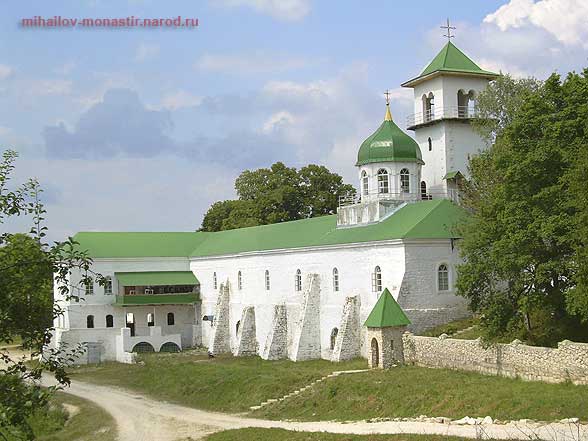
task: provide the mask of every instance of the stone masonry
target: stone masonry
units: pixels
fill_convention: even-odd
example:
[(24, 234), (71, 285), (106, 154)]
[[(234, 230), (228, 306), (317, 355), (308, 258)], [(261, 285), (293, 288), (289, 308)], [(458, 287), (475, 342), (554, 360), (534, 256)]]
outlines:
[(320, 278), (318, 274), (309, 274), (306, 279), (303, 294), (302, 307), (299, 318), (293, 330), (294, 334), (290, 356), (291, 361), (300, 361), (321, 358), (321, 351), (320, 330), (321, 326), (320, 319)]
[[(404, 363), (403, 337), (403, 333), (407, 327), (398, 327), (368, 328), (367, 333), (367, 343), (371, 353), (368, 357), (368, 366), (371, 368), (379, 368), (388, 369), (398, 363)], [(372, 340), (377, 340), (377, 363), (374, 358), (373, 353)]]
[(404, 355), (406, 362), (426, 367), (459, 369), (509, 377), (516, 377), (528, 380), (552, 382), (561, 382), (570, 381), (576, 384), (588, 384), (588, 344), (565, 341), (559, 343), (557, 348), (535, 347), (522, 344), (516, 340), (509, 344), (499, 344), (489, 347), (484, 347), (479, 340), (466, 340), (447, 338), (443, 336), (437, 338), (416, 336), (406, 332), (403, 336), (404, 344)]
[(274, 311), (272, 323), (261, 357), (266, 360), (274, 360), (287, 358), (288, 354), (287, 347), (287, 309), (285, 304), (281, 304), (277, 305), (274, 305)]
[(258, 347), (256, 336), (256, 329), (255, 310), (253, 306), (248, 306), (243, 310), (238, 333), (238, 342), (234, 354), (236, 356), (253, 356), (257, 355)]
[(336, 338), (331, 360), (337, 362), (353, 359), (360, 356), (360, 296), (355, 296), (351, 297), (346, 297), (340, 327)]
[(223, 353), (231, 353), (230, 342), (230, 326), (229, 322), (230, 290), (230, 285), (228, 280), (220, 286), (211, 333), (209, 348), (209, 352), (215, 355)]

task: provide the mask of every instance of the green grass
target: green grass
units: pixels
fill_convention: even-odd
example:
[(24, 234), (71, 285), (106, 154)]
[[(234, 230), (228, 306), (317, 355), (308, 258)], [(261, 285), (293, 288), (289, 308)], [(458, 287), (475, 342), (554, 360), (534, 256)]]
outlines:
[(204, 438), (205, 441), (273, 441), (277, 440), (300, 441), (466, 441), (466, 439), (457, 437), (447, 436), (423, 435), (353, 435), (321, 433), (299, 432), (289, 431), (281, 429), (271, 429), (248, 428), (231, 430), (215, 433)]
[(22, 343), (22, 338), (19, 336), (13, 336), (11, 339), (11, 341), (8, 341), (0, 340), (0, 348), (1, 348), (9, 346), (14, 346), (21, 345)]
[[(45, 412), (38, 412), (29, 421), (33, 429), (36, 441), (114, 441), (117, 435), (115, 422), (111, 415), (99, 407), (86, 400), (62, 393), (58, 393), (54, 398), (49, 409)], [(66, 410), (63, 405), (68, 406)], [(72, 411), (71, 416), (68, 411)]]
[(428, 329), (428, 330), (422, 333), (422, 336), (437, 337), (443, 334), (452, 335), (459, 331), (466, 329), (472, 326), (476, 326), (476, 328), (466, 333), (459, 334), (459, 338), (465, 338), (464, 335), (472, 334), (473, 338), (467, 338), (468, 339), (474, 339), (481, 335), (477, 329), (479, 323), (479, 319), (472, 317), (468, 318), (454, 321)]
[(137, 391), (155, 398), (202, 409), (227, 412), (243, 412), (269, 398), (278, 398), (315, 380), (336, 370), (366, 368), (367, 362), (363, 359), (337, 364), (322, 360), (299, 363), (288, 361), (265, 361), (257, 357), (234, 358), (230, 356), (217, 357), (209, 361), (205, 352), (190, 351), (177, 354), (149, 354), (142, 357), (143, 364), (129, 365), (114, 363), (79, 368), (72, 371), (72, 378), (95, 383), (114, 385)]
[(457, 371), (404, 366), (387, 370), (376, 370), (332, 378), (286, 401), (269, 406), (254, 412), (253, 416), (272, 419), (321, 420), (357, 420), (381, 417), (415, 417), (421, 415), (461, 418), (465, 416), (480, 417), (488, 415), (501, 420), (513, 420), (526, 418), (545, 421), (551, 421), (569, 417), (577, 417), (588, 421), (588, 386), (575, 386), (571, 384), (548, 384), (540, 382), (526, 382), (519, 380)]

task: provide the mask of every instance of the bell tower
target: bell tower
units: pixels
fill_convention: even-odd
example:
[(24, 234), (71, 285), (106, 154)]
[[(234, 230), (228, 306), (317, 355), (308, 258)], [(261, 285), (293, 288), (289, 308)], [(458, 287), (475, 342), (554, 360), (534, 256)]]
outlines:
[(423, 198), (450, 198), (457, 202), (457, 191), (459, 178), (468, 175), (468, 161), (470, 156), (485, 148), (483, 141), (470, 124), (472, 120), (477, 117), (476, 104), (477, 95), (498, 75), (482, 69), (451, 42), (451, 30), (456, 28), (449, 26), (449, 20), (446, 27), (448, 42), (420, 75), (402, 84), (402, 86), (412, 88), (414, 92), (414, 113), (408, 117), (407, 130), (414, 130), (416, 140), (419, 145), (424, 163), (420, 185)]

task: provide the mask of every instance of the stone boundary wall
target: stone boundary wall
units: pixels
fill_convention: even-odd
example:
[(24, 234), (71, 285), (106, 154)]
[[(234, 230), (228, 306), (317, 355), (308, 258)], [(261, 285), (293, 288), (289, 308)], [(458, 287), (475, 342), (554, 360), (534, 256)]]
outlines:
[(403, 335), (404, 357), (406, 363), (427, 367), (458, 369), (508, 377), (516, 377), (533, 381), (542, 381), (554, 383), (570, 381), (576, 384), (588, 385), (588, 344), (565, 341), (559, 343), (557, 348), (535, 347), (522, 344), (516, 340), (509, 344), (499, 344), (486, 348), (481, 344), (480, 340), (466, 340), (443, 337), (428, 337), (416, 336), (409, 332)]

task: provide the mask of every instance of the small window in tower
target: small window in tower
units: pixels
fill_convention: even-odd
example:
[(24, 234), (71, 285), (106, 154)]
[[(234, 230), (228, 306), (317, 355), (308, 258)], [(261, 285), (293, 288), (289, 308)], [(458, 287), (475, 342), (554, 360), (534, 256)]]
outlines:
[(428, 139), (428, 150), (431, 151), (432, 151), (432, 140), (430, 136)]
[(155, 321), (154, 314), (152, 313), (148, 313), (147, 316), (147, 325), (148, 327), (152, 327), (155, 326)]
[(170, 312), (167, 315), (167, 322), (168, 326), (172, 326), (175, 325), (175, 318), (174, 313)]
[(265, 286), (266, 290), (270, 290), (270, 275), (269, 270), (265, 270)]
[(381, 194), (389, 193), (389, 182), (388, 173), (385, 169), (382, 169), (378, 170), (378, 192)]
[(113, 317), (113, 316), (109, 314), (110, 315), (106, 315), (106, 320), (105, 318), (106, 323), (106, 327), (108, 328), (112, 328), (114, 326)]
[(400, 182), (401, 192), (404, 193), (409, 193), (410, 191), (410, 174), (408, 169), (405, 168), (400, 171)]
[(368, 194), (369, 187), (368, 182), (368, 177), (366, 171), (363, 171), (361, 175), (362, 177), (362, 193), (367, 196)]
[(421, 199), (424, 200), (428, 200), (429, 198), (427, 194), (427, 188), (426, 183), (425, 181), (421, 181), (420, 188), (421, 186)]
[(108, 275), (105, 279), (104, 291), (105, 295), (111, 295), (112, 293), (112, 278), (109, 276)]
[(217, 290), (217, 276), (216, 272), (213, 272), (213, 289)]
[(87, 328), (94, 328), (94, 316), (92, 315), (88, 315), (87, 318)]
[(242, 290), (242, 275), (241, 271), (238, 271), (237, 278), (237, 280), (238, 290)]

